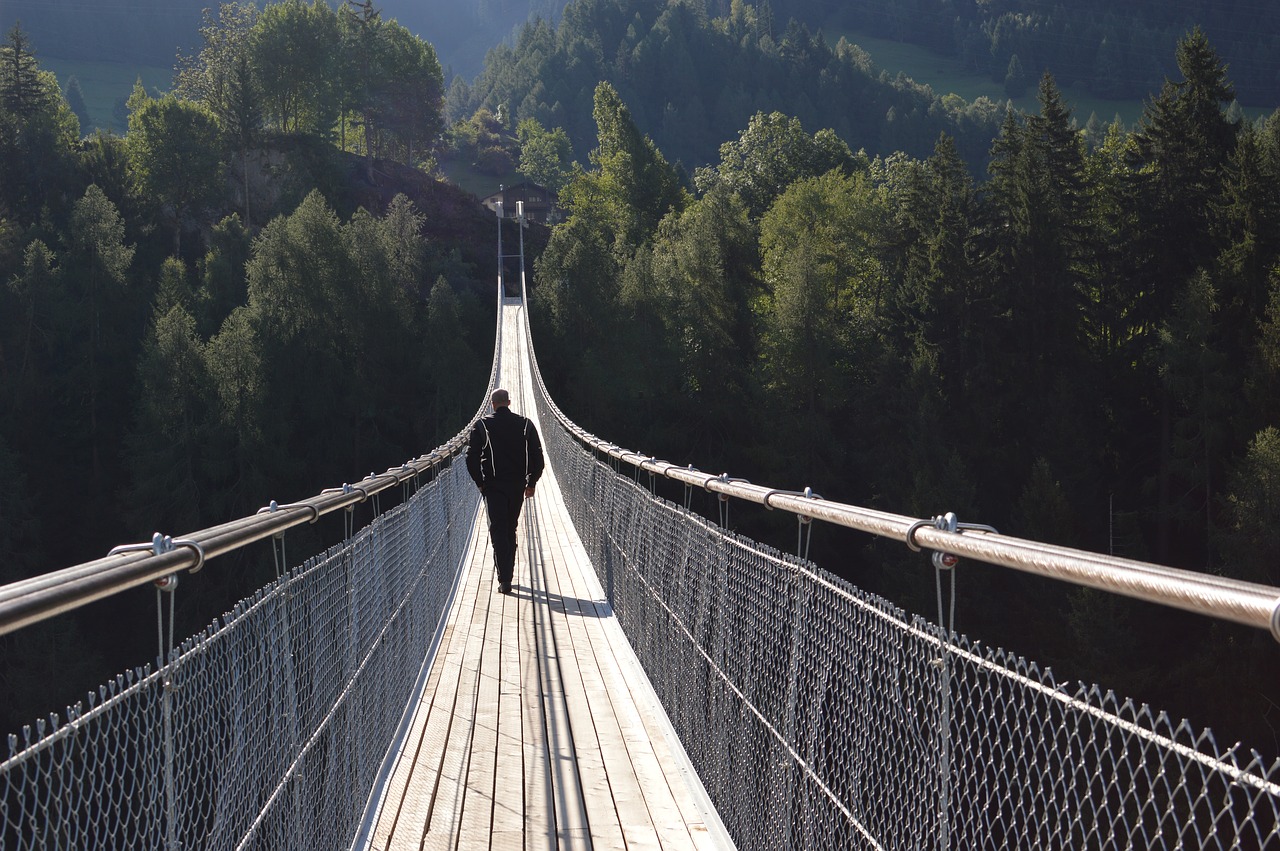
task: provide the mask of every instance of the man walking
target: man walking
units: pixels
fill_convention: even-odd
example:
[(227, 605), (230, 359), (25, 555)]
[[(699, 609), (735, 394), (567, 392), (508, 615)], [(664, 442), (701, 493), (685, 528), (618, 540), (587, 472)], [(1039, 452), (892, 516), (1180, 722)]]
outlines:
[(543, 471), (544, 459), (538, 432), (530, 420), (511, 411), (508, 391), (496, 388), (491, 395), (493, 413), (479, 420), (471, 431), (466, 461), (468, 472), (480, 489), (486, 504), (499, 584), (499, 593), (510, 594), (514, 572), (518, 521), (524, 498), (533, 496), (536, 484)]

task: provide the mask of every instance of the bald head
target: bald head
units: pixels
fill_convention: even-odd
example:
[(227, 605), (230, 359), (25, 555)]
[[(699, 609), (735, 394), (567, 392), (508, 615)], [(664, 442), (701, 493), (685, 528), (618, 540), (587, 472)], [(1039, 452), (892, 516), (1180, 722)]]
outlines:
[(491, 395), (491, 403), (494, 408), (505, 407), (510, 405), (510, 397), (507, 390), (499, 388), (494, 390)]

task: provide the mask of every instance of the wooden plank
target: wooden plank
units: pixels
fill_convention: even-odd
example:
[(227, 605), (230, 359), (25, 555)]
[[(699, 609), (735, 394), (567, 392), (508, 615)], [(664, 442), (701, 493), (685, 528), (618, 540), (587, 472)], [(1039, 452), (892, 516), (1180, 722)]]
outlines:
[[(565, 509), (554, 470), (548, 469), (522, 520), (514, 596), (496, 596), (485, 516), (478, 517), (463, 582), (447, 630), (381, 807), (372, 848), (507, 849), (707, 849), (715, 847), (685, 776), (687, 759), (662, 724), (654, 721), (655, 698), (623, 634), (603, 601), (603, 591)], [(517, 302), (505, 301), (499, 383), (511, 390), (516, 411), (534, 417), (532, 383), (522, 341), (523, 308)]]
[(529, 849), (549, 847), (554, 844), (556, 834), (554, 789), (546, 726), (537, 626), (535, 622), (538, 603), (534, 601), (532, 583), (530, 578), (530, 600), (518, 613), (518, 637), (520, 649), (520, 696), (523, 763), (523, 801), (527, 841)]
[(598, 751), (590, 756), (590, 770), (600, 774), (600, 783), (606, 785), (619, 831), (625, 836), (628, 848), (659, 848), (658, 836), (645, 801), (645, 793), (635, 772), (610, 691), (602, 674), (596, 648), (603, 643), (599, 614), (572, 551), (573, 542), (566, 532), (567, 518), (560, 513), (551, 519), (557, 541), (556, 583), (564, 606), (566, 627), (573, 639), (585, 706), (589, 713)]
[(388, 787), (388, 795), (395, 804), (392, 808), (385, 806), (374, 832), (375, 847), (388, 848), (415, 845), (424, 828), (434, 786), (433, 758), (442, 752), (447, 729), (453, 714), (458, 681), (462, 673), (461, 661), (465, 652), (466, 630), (459, 630), (458, 619), (467, 617), (469, 609), (474, 606), (474, 593), (469, 593), (468, 583), (470, 566), (474, 558), (474, 540), (469, 548), (459, 595), (449, 616), (441, 646), (419, 703), (419, 709), (408, 740), (411, 744), (403, 749)]
[[(671, 765), (675, 762), (662, 729), (645, 723), (657, 713), (637, 711), (639, 701), (630, 681), (620, 673), (625, 669), (643, 674), (634, 658), (634, 653), (617, 624), (599, 617), (608, 611), (599, 583), (571, 524), (564, 523), (556, 530), (563, 536), (564, 572), (567, 587), (572, 587), (575, 596), (598, 617), (584, 617), (586, 638), (591, 643), (604, 696), (610, 701), (610, 716), (616, 723), (629, 764), (613, 767), (620, 817), (630, 841), (648, 837), (652, 827), (663, 848), (711, 847), (710, 836), (698, 807), (691, 801), (685, 780)], [(653, 701), (651, 688), (641, 699), (646, 703)], [(629, 822), (644, 823), (632, 831)]]
[(502, 617), (499, 674), (498, 718), (495, 769), (493, 825), (492, 830), (495, 837), (508, 834), (522, 835), (525, 821), (524, 795), (525, 780), (522, 707), (521, 701), (520, 614), (521, 599), (513, 596), (504, 599)]
[(476, 596), (463, 656), (459, 663), (462, 669), (447, 739), (441, 760), (432, 801), (425, 839), (429, 840), (433, 834), (456, 836), (459, 829), (467, 795), (466, 772), (470, 759), (479, 685), (479, 661), (482, 654), (487, 610), (490, 604), (490, 598), (482, 593), (477, 564), (473, 561), (474, 584)]
[[(564, 557), (558, 537), (553, 534), (543, 538), (547, 559), (544, 572), (550, 603), (548, 607), (548, 625), (557, 636), (560, 650), (559, 667), (564, 685), (566, 714), (581, 784), (588, 825), (593, 843), (607, 847), (622, 835), (609, 778), (605, 770), (601, 744), (597, 732), (579, 655), (580, 649), (574, 639), (576, 615), (567, 615), (564, 590), (560, 583), (559, 566)], [(546, 502), (539, 505), (539, 525), (544, 532), (555, 529), (555, 503)]]
[[(458, 836), (458, 849), (487, 849), (490, 843), (494, 813), (496, 759), (498, 740), (501, 650), (501, 639), (503, 624), (503, 598), (491, 599), (484, 608), (484, 620), (475, 627), (481, 631), (480, 656), (474, 663), (478, 680), (471, 729), (471, 740), (463, 784), (465, 796)], [(479, 593), (494, 595), (494, 583), (491, 577), (478, 583)]]
[[(569, 706), (568, 684), (563, 654), (571, 652), (557, 625), (555, 614), (548, 602), (554, 592), (547, 584), (546, 559), (555, 556), (546, 549), (542, 539), (540, 522), (533, 522), (530, 533), (534, 540), (529, 547), (533, 556), (532, 583), (538, 596), (535, 610), (537, 621), (536, 638), (541, 670), (544, 727), (554, 787), (554, 819), (557, 838), (561, 848), (591, 847), (580, 844), (590, 838), (590, 817)], [(532, 510), (540, 518), (542, 508), (536, 498)]]

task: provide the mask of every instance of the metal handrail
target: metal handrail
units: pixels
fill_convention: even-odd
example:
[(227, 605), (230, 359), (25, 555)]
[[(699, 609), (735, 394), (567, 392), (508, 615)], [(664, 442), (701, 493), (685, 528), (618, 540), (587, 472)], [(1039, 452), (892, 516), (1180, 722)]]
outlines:
[(827, 500), (816, 500), (801, 493), (783, 491), (723, 475), (716, 476), (620, 447), (582, 429), (559, 410), (544, 384), (531, 343), (526, 339), (535, 379), (548, 408), (566, 430), (585, 447), (644, 471), (721, 495), (787, 511), (804, 518), (823, 521), (906, 543), (910, 540), (932, 550), (979, 560), (987, 563), (1269, 631), (1280, 643), (1280, 588), (1272, 586), (1057, 546), (987, 531), (945, 531), (929, 521)]
[[(209, 559), (280, 534), (297, 525), (316, 521), (322, 515), (345, 509), (453, 459), (465, 451), (472, 425), (488, 409), (488, 391), (481, 406), (464, 429), (439, 448), (380, 474), (371, 474), (353, 485), (325, 490), (312, 497), (182, 536), (182, 541), (195, 545), (173, 548), (167, 551), (134, 549), (0, 586), (0, 636), (184, 570), (197, 571)], [(494, 351), (488, 390), (493, 389), (497, 378), (502, 324), (501, 293), (499, 289)]]
[[(197, 566), (200, 557), (194, 548), (177, 548), (165, 553), (135, 552), (110, 556), (0, 586), (0, 636), (118, 593)], [(273, 511), (256, 514), (183, 536), (199, 545), (206, 560), (281, 533), (297, 525), (313, 522), (317, 517), (352, 506), (403, 481), (403, 467), (397, 467), (385, 473), (367, 476), (349, 491), (323, 493)], [(404, 464), (416, 474), (427, 473), (465, 450), (467, 434), (466, 430), (435, 451)]]

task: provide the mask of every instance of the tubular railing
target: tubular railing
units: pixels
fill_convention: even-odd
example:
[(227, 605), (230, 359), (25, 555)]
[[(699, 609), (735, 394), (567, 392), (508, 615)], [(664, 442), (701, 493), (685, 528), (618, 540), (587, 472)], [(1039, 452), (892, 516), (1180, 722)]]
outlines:
[(1115, 557), (1003, 535), (991, 530), (947, 522), (945, 515), (929, 521), (825, 500), (801, 492), (781, 491), (724, 475), (712, 475), (628, 450), (593, 435), (571, 421), (558, 409), (543, 385), (535, 366), (535, 376), (550, 412), (572, 437), (585, 447), (637, 469), (716, 494), (786, 511), (810, 520), (819, 520), (902, 542), (910, 546), (963, 557), (1229, 621), (1269, 631), (1280, 642), (1280, 588), (1181, 569)]
[[(1002, 535), (989, 527), (958, 524), (953, 515), (943, 515), (928, 521), (821, 499), (806, 491), (788, 491), (756, 485), (727, 474), (713, 475), (629, 450), (597, 437), (574, 423), (558, 408), (544, 384), (531, 343), (528, 343), (535, 382), (544, 404), (568, 434), (585, 447), (646, 472), (729, 498), (741, 499), (771, 509), (780, 508), (808, 521), (819, 520), (902, 542), (914, 549), (926, 548), (940, 553), (977, 559), (984, 562), (1270, 631), (1274, 639), (1280, 643), (1280, 588)], [(528, 304), (525, 280), (521, 277), (522, 296)]]
[[(485, 410), (488, 403), (486, 391), (485, 400), (465, 428), (439, 448), (379, 474), (371, 473), (356, 483), (328, 489), (312, 497), (284, 505), (273, 503), (253, 515), (191, 533), (176, 539), (156, 533), (151, 544), (120, 546), (106, 557), (0, 586), (0, 636), (135, 587), (158, 581), (183, 570), (198, 573), (209, 559), (278, 535), (295, 526), (316, 521), (321, 516), (362, 503), (388, 489), (431, 474), (465, 450), (470, 428)], [(494, 354), (488, 388), (493, 389), (499, 369), (503, 294), (499, 288)]]
[(1037, 544), (962, 525), (952, 517), (923, 521), (821, 501), (808, 493), (787, 493), (671, 465), (596, 439), (563, 416), (549, 396), (533, 361), (535, 388), (545, 412), (542, 435), (571, 517), (613, 609), (736, 846), (757, 849), (1111, 849), (1280, 849), (1280, 762), (1239, 745), (1221, 744), (1210, 733), (1086, 683), (1056, 683), (1051, 672), (1019, 657), (981, 645), (853, 586), (800, 556), (776, 552), (670, 502), (617, 468), (619, 462), (696, 487), (935, 549), (935, 564), (956, 553), (1266, 628), (1280, 590)]
[[(479, 499), (458, 457), (466, 448), (469, 427), (439, 448), (394, 469), (289, 505), (270, 504), (259, 513), (174, 540), (156, 533), (151, 544), (118, 547), (111, 556), (0, 588), (0, 632), (8, 632), (90, 602), (185, 570), (198, 571), (213, 557), (373, 497), (392, 486), (432, 474), (404, 503), (378, 516), (359, 532), (347, 527), (347, 540), (293, 568), (277, 563), (277, 579), (242, 601), (198, 635), (172, 646), (156, 662), (116, 677), (59, 716), (52, 714), (8, 738), (7, 756), (0, 757), (0, 849), (96, 848), (217, 849), (347, 847), (358, 829), (392, 743), (439, 636), (468, 542)], [(503, 311), (498, 309), (490, 390), (498, 373)]]

